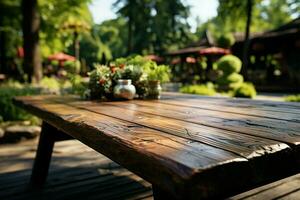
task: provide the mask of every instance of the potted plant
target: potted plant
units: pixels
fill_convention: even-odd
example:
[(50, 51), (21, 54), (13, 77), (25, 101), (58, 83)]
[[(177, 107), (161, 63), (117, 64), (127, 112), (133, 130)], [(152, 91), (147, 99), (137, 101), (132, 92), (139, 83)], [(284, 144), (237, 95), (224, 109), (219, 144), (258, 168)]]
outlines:
[(86, 95), (90, 97), (90, 99), (110, 99), (111, 97), (112, 92), (112, 88), (111, 73), (110, 68), (104, 65), (96, 65), (94, 70), (92, 70), (89, 74), (90, 80), (89, 78), (88, 88), (90, 89), (86, 90), (90, 93)]
[(135, 97), (137, 85), (141, 78), (143, 73), (140, 67), (135, 65), (126, 65), (122, 63), (117, 65), (115, 71), (112, 75), (112, 78), (114, 90), (114, 97), (118, 99), (132, 99)]
[(154, 65), (149, 69), (148, 70), (147, 74), (148, 86), (147, 97), (150, 99), (160, 99), (162, 90), (161, 83), (168, 82), (170, 78), (170, 70), (169, 66), (165, 65), (161, 65), (157, 66), (158, 65)]

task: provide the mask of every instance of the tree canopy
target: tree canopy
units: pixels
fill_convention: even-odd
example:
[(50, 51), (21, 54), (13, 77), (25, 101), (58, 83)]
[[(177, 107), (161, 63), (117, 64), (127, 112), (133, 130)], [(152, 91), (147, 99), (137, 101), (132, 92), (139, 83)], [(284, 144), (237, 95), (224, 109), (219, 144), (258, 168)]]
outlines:
[[(114, 11), (117, 13), (117, 18), (105, 21), (100, 24), (94, 24), (88, 5), (92, 0), (37, 0), (38, 4), (38, 10), (40, 14), (40, 21), (39, 40), (42, 58), (45, 59), (51, 54), (61, 51), (72, 54), (75, 53), (72, 46), (74, 42), (74, 31), (79, 33), (78, 38), (81, 48), (81, 58), (84, 58), (89, 66), (96, 62), (104, 61), (129, 54), (163, 54), (168, 51), (174, 50), (185, 46), (200, 38), (207, 29), (211, 31), (214, 36), (218, 37), (229, 32), (245, 32), (247, 14), (246, 10), (247, 6), (247, 1), (235, 0), (219, 0), (219, 5), (217, 11), (217, 16), (199, 25), (195, 34), (192, 32), (187, 20), (190, 15), (190, 8), (185, 1), (181, 0), (165, 1), (167, 0), (115, 0), (113, 6)], [(2, 72), (7, 62), (8, 58), (14, 58), (17, 54), (17, 47), (22, 46), (22, 25), (21, 0), (0, 0), (0, 63)], [(299, 0), (253, 0), (251, 32), (260, 32), (270, 30), (290, 21), (295, 18), (300, 16), (300, 4)]]

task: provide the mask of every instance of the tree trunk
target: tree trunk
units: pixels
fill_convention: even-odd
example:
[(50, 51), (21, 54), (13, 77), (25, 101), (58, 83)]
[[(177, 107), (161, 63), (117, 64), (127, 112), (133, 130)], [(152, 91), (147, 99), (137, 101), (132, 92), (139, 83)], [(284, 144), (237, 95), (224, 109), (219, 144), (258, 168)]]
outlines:
[[(6, 44), (4, 43), (6, 43), (5, 36), (5, 32), (0, 30), (0, 73), (5, 73), (6, 71), (6, 57), (5, 48)], [(0, 15), (0, 27), (1, 27), (5, 26), (3, 24), (3, 17), (4, 16)]]
[(31, 82), (33, 81), (32, 78), (38, 83), (42, 77), (42, 70), (40, 53), (39, 46), (39, 37), (40, 19), (37, 0), (22, 0), (21, 8), (22, 10), (23, 19), (22, 23), (23, 35), (24, 60), (23, 64), (24, 70), (28, 77), (28, 81)]
[(132, 52), (132, 18), (131, 13), (128, 20), (128, 44), (127, 53), (129, 56)]
[(74, 34), (74, 48), (75, 56), (76, 60), (78, 60), (79, 62), (80, 58), (80, 48), (79, 35), (77, 31), (75, 29)]
[(249, 59), (248, 60), (249, 54), (249, 50), (250, 42), (249, 38), (250, 34), (250, 29), (252, 18), (252, 12), (253, 4), (253, 0), (247, 0), (247, 21), (246, 25), (245, 36), (243, 50), (243, 60), (242, 73), (244, 76), (246, 80), (247, 78), (247, 70)]

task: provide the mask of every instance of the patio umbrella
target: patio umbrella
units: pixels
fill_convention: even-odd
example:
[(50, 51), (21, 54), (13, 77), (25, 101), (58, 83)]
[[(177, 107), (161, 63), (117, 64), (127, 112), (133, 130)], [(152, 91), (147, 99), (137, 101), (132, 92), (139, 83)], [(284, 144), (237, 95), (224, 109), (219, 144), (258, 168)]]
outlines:
[(61, 53), (63, 52), (60, 52), (49, 56), (48, 59), (49, 60), (56, 60), (61, 62), (62, 61), (74, 61), (77, 59), (73, 56), (71, 56), (67, 54)]
[(231, 53), (229, 49), (220, 48), (218, 47), (210, 47), (202, 49), (199, 52), (200, 55), (224, 55), (229, 54)]

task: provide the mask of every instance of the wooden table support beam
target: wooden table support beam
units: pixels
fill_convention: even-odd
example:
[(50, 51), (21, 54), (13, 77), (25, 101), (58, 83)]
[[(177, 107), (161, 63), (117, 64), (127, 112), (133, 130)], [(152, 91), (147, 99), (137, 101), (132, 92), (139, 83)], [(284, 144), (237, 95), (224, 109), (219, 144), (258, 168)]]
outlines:
[(71, 137), (60, 131), (51, 125), (44, 121), (43, 121), (42, 125), (42, 129), (39, 140), (38, 148), (36, 153), (36, 157), (34, 163), (32, 173), (31, 175), (30, 186), (34, 188), (41, 188), (44, 184), (46, 180), (48, 173), (50, 163), (53, 150), (55, 141), (59, 141), (71, 139)]

